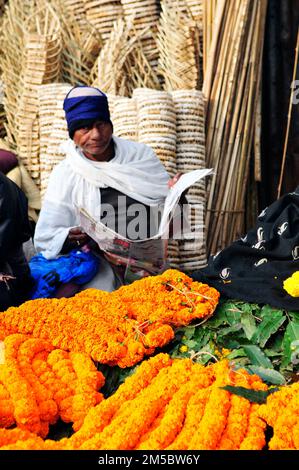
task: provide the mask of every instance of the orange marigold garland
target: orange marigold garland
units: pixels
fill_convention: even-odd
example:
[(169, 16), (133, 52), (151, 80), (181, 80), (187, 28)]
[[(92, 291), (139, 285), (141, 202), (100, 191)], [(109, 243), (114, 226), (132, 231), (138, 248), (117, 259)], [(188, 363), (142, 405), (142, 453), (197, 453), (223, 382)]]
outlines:
[(135, 399), (141, 391), (149, 385), (162, 369), (170, 366), (172, 362), (171, 358), (166, 354), (160, 354), (151, 358), (147, 361), (143, 361), (132, 376), (129, 376), (125, 381), (112, 396), (102, 402), (97, 406), (89, 411), (80, 430), (71, 437), (72, 445), (75, 448), (79, 448), (83, 443), (97, 434), (101, 433), (105, 427), (109, 425), (120, 408), (124, 403)]
[(179, 388), (184, 383), (190, 379), (192, 365), (191, 361), (183, 363), (179, 360), (173, 362), (168, 368), (162, 368), (150, 384), (139, 393), (134, 400), (124, 402), (119, 409), (114, 419), (101, 433), (94, 436), (91, 440), (84, 443), (81, 449), (109, 449), (113, 450), (122, 449), (134, 449), (138, 443), (141, 436), (148, 428), (170, 400), (172, 396)]
[(26, 337), (23, 335), (10, 335), (5, 340), (5, 363), (0, 366), (0, 380), (8, 391), (14, 407), (14, 417), (16, 422), (19, 427), (37, 434), (42, 434), (44, 430), (41, 420), (37, 401), (32, 388), (21, 370), (22, 364), (19, 364), (17, 357), (18, 349)]
[(49, 341), (54, 347), (69, 351), (78, 351), (85, 352), (98, 362), (125, 367), (132, 366), (148, 355), (152, 354), (157, 347), (162, 347), (174, 337), (173, 327), (185, 325), (198, 318), (206, 318), (214, 312), (219, 299), (219, 292), (207, 285), (192, 281), (190, 277), (176, 270), (169, 270), (158, 276), (151, 276), (122, 287), (114, 292), (110, 293), (93, 290), (85, 291), (69, 299), (39, 299), (27, 302), (18, 308), (10, 308), (0, 316), (0, 329), (26, 334)]
[[(116, 393), (89, 412), (80, 431), (69, 438), (68, 445), (74, 448), (87, 450), (88, 449), (197, 449), (196, 441), (202, 449), (218, 449), (222, 441), (223, 447), (229, 435), (230, 437), (236, 422), (239, 426), (241, 410), (235, 405), (228, 422), (229, 412), (234, 396), (219, 387), (229, 384), (234, 385), (241, 383), (248, 388), (261, 389), (267, 388), (258, 376), (250, 376), (246, 371), (233, 371), (227, 360), (205, 367), (198, 364), (193, 364), (188, 360), (171, 360), (165, 353), (156, 356), (148, 361), (144, 361), (133, 376), (129, 377)], [(247, 413), (241, 436), (234, 441), (234, 448), (238, 448), (242, 445), (248, 448), (261, 449), (264, 444), (264, 429), (262, 420), (257, 419), (256, 408), (247, 401), (247, 407), (240, 408)], [(162, 367), (154, 377), (151, 373), (142, 384), (143, 367), (154, 366), (154, 361)], [(129, 390), (125, 394), (121, 391), (122, 386), (124, 390)], [(257, 432), (257, 437), (254, 441), (254, 432)], [(138, 392), (133, 388), (138, 384)]]
[(13, 402), (10, 397), (10, 395), (3, 383), (0, 383), (0, 428), (5, 427), (3, 428), (8, 428), (14, 424), (15, 423), (14, 412), (14, 407)]
[(205, 383), (205, 371), (203, 366), (195, 365), (191, 368), (190, 380), (185, 384), (173, 395), (165, 409), (165, 412), (159, 417), (159, 421), (149, 433), (147, 439), (142, 441), (138, 447), (140, 449), (160, 450), (164, 449), (172, 443), (183, 428), (187, 405), (190, 399), (194, 394), (194, 390), (203, 387)]
[[(14, 445), (16, 449), (104, 449), (119, 449), (123, 450), (138, 449), (178, 449), (209, 449), (213, 450), (226, 448), (262, 450), (265, 442), (265, 422), (259, 415), (260, 405), (251, 404), (221, 388), (226, 385), (236, 385), (257, 390), (268, 389), (259, 377), (250, 375), (245, 371), (232, 369), (230, 363), (226, 360), (204, 367), (187, 359), (171, 359), (167, 354), (159, 354), (139, 366), (136, 372), (125, 381), (114, 394), (89, 411), (80, 430), (68, 439), (64, 438), (60, 442), (44, 441), (30, 433), (22, 436), (17, 433), (11, 435), (9, 430), (2, 434), (1, 449), (9, 449)], [(298, 429), (294, 427), (293, 437), (294, 443), (298, 438)], [(69, 370), (66, 363), (64, 369)]]
[(206, 405), (209, 399), (211, 391), (211, 387), (209, 386), (206, 388), (201, 389), (194, 394), (190, 399), (187, 405), (185, 418), (182, 429), (176, 438), (167, 448), (167, 450), (187, 450), (188, 446), (197, 430), (205, 411)]
[[(216, 378), (211, 391), (208, 403), (207, 403), (204, 414), (196, 432), (193, 437), (188, 447), (190, 449), (204, 450), (217, 449), (221, 437), (226, 425), (228, 413), (230, 408), (230, 400), (231, 394), (220, 388), (228, 383), (229, 374), (230, 370), (228, 361), (224, 360), (214, 365), (216, 373)], [(214, 413), (216, 409), (218, 413)]]
[(273, 427), (274, 433), (269, 443), (269, 450), (299, 450), (299, 431), (298, 427), (299, 419), (299, 383), (295, 383), (291, 385), (283, 387), (278, 391), (268, 396), (267, 403), (259, 408), (259, 416), (265, 420), (267, 424)]
[(73, 422), (74, 429), (78, 430), (89, 410), (101, 401), (104, 397), (97, 391), (104, 383), (104, 377), (96, 368), (88, 356), (81, 353), (68, 353), (64, 351), (55, 349), (51, 344), (43, 340), (29, 337), (25, 335), (14, 334), (6, 337), (4, 341), (5, 349), (5, 362), (0, 367), (0, 397), (3, 405), (0, 409), (0, 424), (4, 427), (10, 426), (16, 422), (19, 428), (27, 430), (44, 437), (48, 434), (50, 424), (54, 424), (60, 416), (65, 422)]
[[(242, 397), (236, 395), (232, 395), (230, 408), (225, 429), (220, 439), (219, 449), (224, 450), (236, 450), (246, 446), (248, 446), (248, 451), (251, 444), (255, 449), (253, 441), (250, 445), (251, 434), (257, 438), (257, 449), (262, 448), (265, 444), (264, 428), (261, 422), (257, 421), (263, 431), (259, 433), (251, 430), (254, 422), (253, 415), (255, 408), (249, 401)], [(230, 375), (231, 385), (238, 387), (250, 388), (254, 390), (267, 390), (267, 386), (261, 382), (260, 378), (255, 375), (250, 375), (244, 370), (240, 369), (236, 371), (232, 371)], [(259, 442), (259, 436), (263, 436), (261, 442)]]

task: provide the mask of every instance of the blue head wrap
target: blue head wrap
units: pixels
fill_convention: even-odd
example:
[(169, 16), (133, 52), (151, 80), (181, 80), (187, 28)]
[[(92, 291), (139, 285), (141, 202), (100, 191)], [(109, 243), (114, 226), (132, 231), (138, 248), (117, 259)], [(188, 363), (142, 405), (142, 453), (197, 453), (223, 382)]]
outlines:
[(111, 122), (107, 96), (100, 90), (96, 88), (85, 86), (76, 86), (69, 91), (64, 100), (63, 107), (66, 118), (70, 137), (73, 138), (74, 132), (78, 129), (90, 125), (94, 122), (101, 121)]

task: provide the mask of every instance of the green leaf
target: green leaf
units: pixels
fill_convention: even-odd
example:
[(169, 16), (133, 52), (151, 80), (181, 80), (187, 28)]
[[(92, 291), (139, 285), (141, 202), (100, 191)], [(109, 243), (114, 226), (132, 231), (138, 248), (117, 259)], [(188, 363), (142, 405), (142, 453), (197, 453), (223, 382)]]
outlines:
[[(203, 353), (201, 354), (196, 356), (195, 360), (200, 363), (204, 365), (208, 363), (211, 359), (213, 360), (211, 355), (214, 355), (214, 348), (212, 348), (208, 343), (202, 350), (196, 352), (198, 352)], [(203, 354), (205, 353), (210, 353), (208, 354)]]
[(197, 342), (194, 340), (185, 340), (183, 341), (184, 345), (188, 346), (189, 349), (195, 348), (197, 346)]
[(210, 328), (217, 328), (222, 325), (227, 323), (226, 308), (224, 304), (218, 306), (213, 316), (204, 324)]
[(271, 337), (268, 343), (267, 348), (267, 349), (271, 349), (273, 351), (278, 353), (282, 353), (282, 344), (284, 333), (284, 331), (279, 331), (279, 332)]
[(241, 323), (247, 339), (251, 340), (251, 339), (254, 334), (256, 330), (256, 323), (251, 311), (251, 309), (248, 309), (243, 311), (241, 318)]
[(234, 333), (243, 329), (242, 325), (241, 323), (237, 323), (229, 327), (221, 329), (217, 332), (217, 337), (221, 337), (229, 335), (232, 333)]
[(269, 305), (265, 305), (260, 309), (259, 316), (262, 319), (266, 316), (272, 315), (271, 314), (275, 309)]
[(273, 366), (271, 362), (268, 358), (263, 352), (260, 348), (254, 345), (244, 345), (243, 348), (247, 356), (250, 360), (253, 365), (260, 366), (266, 368), (274, 369), (273, 368)]
[(267, 397), (279, 389), (275, 388), (267, 391), (257, 391), (249, 389), (242, 387), (236, 387), (228, 385), (221, 388), (231, 393), (247, 399), (248, 400), (253, 403), (263, 404), (266, 403)]
[(292, 319), (294, 322), (299, 324), (299, 312), (297, 312), (289, 311), (288, 314)]
[(239, 331), (223, 337), (222, 340), (223, 346), (228, 349), (237, 349), (241, 348), (245, 345), (251, 345), (251, 342), (247, 339), (243, 330), (243, 328), (242, 327)]
[(226, 308), (226, 315), (227, 321), (231, 326), (237, 324), (235, 323), (239, 323), (241, 319), (241, 315), (242, 311), (237, 307), (233, 304), (226, 306), (229, 308)]
[(197, 347), (199, 349), (200, 349), (206, 345), (210, 340), (212, 335), (211, 331), (198, 327), (195, 332), (193, 339), (196, 341)]
[(196, 330), (196, 328), (194, 327), (187, 327), (185, 328), (184, 329), (184, 335), (188, 340), (192, 338), (193, 337)]
[(298, 366), (299, 362), (299, 340), (295, 340), (293, 341), (292, 341), (290, 346), (291, 352), (291, 363), (297, 366)]
[(276, 351), (273, 349), (264, 349), (264, 351), (263, 351), (267, 357), (274, 357), (272, 358), (277, 357), (275, 358), (280, 357), (284, 354), (281, 352)]
[(275, 334), (287, 318), (286, 317), (281, 310), (273, 310), (268, 314), (263, 316), (263, 321), (259, 325), (256, 330), (255, 334), (252, 336), (251, 341), (256, 344), (258, 344), (263, 348), (267, 342), (272, 335)]
[(285, 383), (285, 379), (282, 374), (281, 374), (277, 371), (273, 369), (265, 368), (258, 366), (257, 366), (251, 365), (253, 366), (248, 366), (246, 367), (248, 371), (259, 376), (262, 380), (268, 383), (276, 385), (284, 385)]
[(287, 326), (283, 340), (283, 352), (284, 354), (282, 362), (282, 366), (285, 367), (291, 362), (291, 354), (292, 356), (291, 344), (294, 340), (295, 341), (299, 340), (299, 323), (292, 321)]
[(227, 355), (226, 358), (230, 360), (241, 357), (247, 357), (247, 356), (243, 348), (238, 348), (240, 349), (236, 349)]

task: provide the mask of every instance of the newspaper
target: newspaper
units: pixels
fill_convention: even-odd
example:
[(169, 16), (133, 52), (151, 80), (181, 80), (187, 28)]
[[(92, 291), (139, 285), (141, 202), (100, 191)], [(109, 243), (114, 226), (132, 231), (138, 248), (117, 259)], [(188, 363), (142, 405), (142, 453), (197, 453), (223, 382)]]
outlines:
[(84, 208), (78, 208), (81, 229), (86, 233), (96, 242), (108, 261), (116, 266), (123, 266), (123, 272), (124, 282), (129, 283), (144, 276), (157, 274), (164, 271), (167, 267), (167, 252), (169, 225), (175, 213), (175, 209), (183, 192), (191, 186), (206, 176), (211, 174), (213, 170), (209, 169), (195, 170), (181, 176), (178, 181), (169, 191), (166, 197), (160, 223), (156, 234), (152, 237), (140, 240), (131, 240), (121, 235), (105, 225), (101, 221), (95, 220)]

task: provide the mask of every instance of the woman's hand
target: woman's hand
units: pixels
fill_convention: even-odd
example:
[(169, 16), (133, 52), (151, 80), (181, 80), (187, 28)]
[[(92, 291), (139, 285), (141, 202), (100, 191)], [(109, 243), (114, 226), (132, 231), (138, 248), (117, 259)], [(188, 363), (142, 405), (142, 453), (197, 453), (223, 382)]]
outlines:
[(183, 174), (183, 173), (179, 172), (181, 173), (178, 173), (172, 178), (168, 181), (168, 188), (170, 189), (176, 184), (179, 179)]

